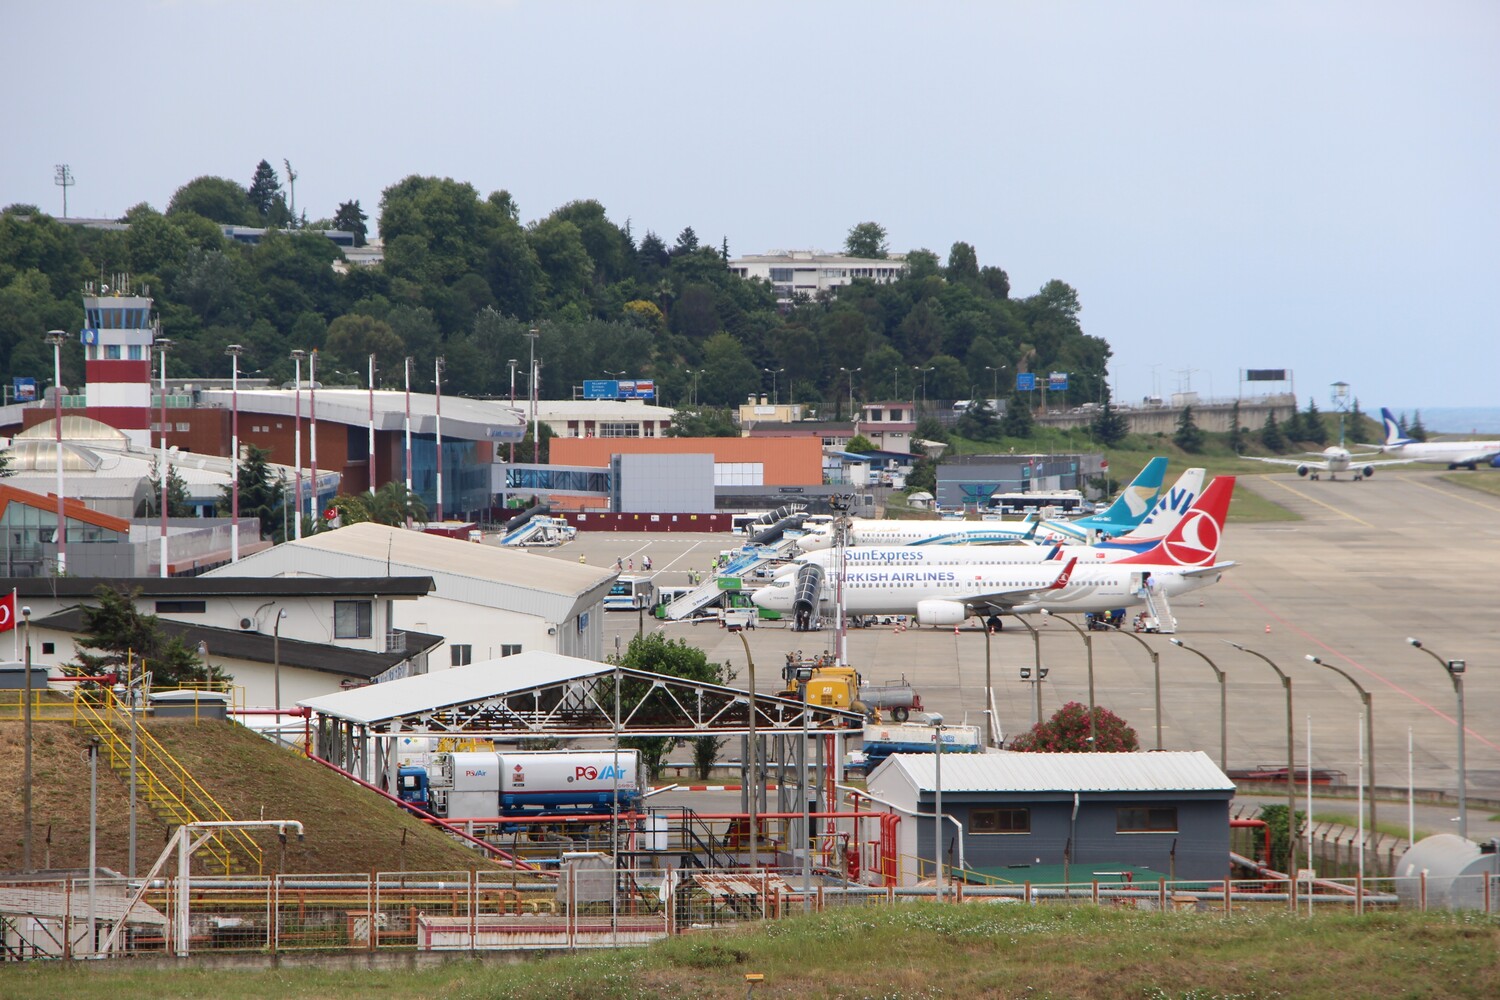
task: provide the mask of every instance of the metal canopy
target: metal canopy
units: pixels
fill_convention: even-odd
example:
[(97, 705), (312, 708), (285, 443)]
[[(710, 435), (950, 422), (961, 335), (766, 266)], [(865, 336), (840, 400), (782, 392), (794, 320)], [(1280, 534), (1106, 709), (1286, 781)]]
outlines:
[[(507, 739), (526, 737), (608, 737), (615, 733), (615, 676), (621, 679), (619, 730), (622, 734), (679, 737), (749, 733), (749, 694), (745, 690), (536, 651), (300, 702), (327, 720), (354, 724), (369, 736), (458, 735)], [(861, 713), (818, 706), (805, 707), (801, 701), (756, 694), (755, 729), (761, 733), (801, 731), (806, 710), (808, 728), (824, 731), (862, 725)]]

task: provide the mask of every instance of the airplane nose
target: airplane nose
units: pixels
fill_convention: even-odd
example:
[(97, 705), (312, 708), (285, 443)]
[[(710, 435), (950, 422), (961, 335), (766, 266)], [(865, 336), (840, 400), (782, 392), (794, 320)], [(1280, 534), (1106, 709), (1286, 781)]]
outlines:
[(750, 594), (752, 603), (758, 607), (767, 608), (770, 606), (766, 603), (767, 589), (763, 588)]

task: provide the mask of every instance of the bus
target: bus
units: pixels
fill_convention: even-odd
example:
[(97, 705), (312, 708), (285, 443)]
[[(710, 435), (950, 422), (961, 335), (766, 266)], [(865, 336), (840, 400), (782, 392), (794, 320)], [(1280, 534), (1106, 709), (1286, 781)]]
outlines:
[(655, 586), (650, 577), (642, 576), (619, 576), (603, 600), (605, 610), (628, 610), (649, 609), (655, 605)]
[(987, 502), (984, 513), (1009, 518), (1020, 518), (1029, 515), (1050, 518), (1072, 518), (1093, 512), (1093, 504), (1086, 501), (1080, 490), (1053, 490), (1047, 491), (994, 493)]

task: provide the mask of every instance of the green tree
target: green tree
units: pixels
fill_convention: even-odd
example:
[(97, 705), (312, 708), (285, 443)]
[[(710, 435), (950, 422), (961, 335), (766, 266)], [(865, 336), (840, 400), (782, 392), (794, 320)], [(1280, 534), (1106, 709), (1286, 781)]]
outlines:
[(420, 496), (413, 491), (408, 491), (403, 482), (393, 480), (382, 485), (377, 490), (364, 492), (359, 498), (367, 513), (368, 519), (380, 524), (399, 527), (404, 525), (409, 521), (425, 524), (428, 519), (428, 511)]
[(1303, 414), (1302, 419), (1303, 440), (1319, 444), (1326, 444), (1328, 440), (1328, 429), (1314, 400), (1309, 398), (1306, 409)]
[(678, 410), (672, 425), (667, 432), (668, 437), (738, 437), (738, 429), (733, 420), (730, 410), (724, 408), (704, 407), (696, 410)]
[[(1372, 423), (1362, 410), (1357, 397), (1353, 399), (1351, 410), (1347, 413), (1346, 424), (1347, 436), (1350, 441), (1357, 442), (1371, 440), (1366, 435), (1367, 429)], [(1372, 435), (1379, 432), (1371, 430)]]
[(1428, 440), (1429, 434), (1422, 421), (1420, 410), (1414, 411), (1412, 420), (1406, 431), (1408, 436), (1419, 442), (1424, 442)]
[[(174, 466), (169, 468), (167, 487), (167, 512), (169, 517), (192, 517), (195, 513), (184, 481), (177, 468)], [(159, 462), (153, 461), (152, 470), (148, 476), (149, 495), (138, 504), (136, 516), (140, 518), (151, 518), (160, 516), (162, 489)]]
[(849, 441), (845, 447), (845, 451), (856, 454), (868, 454), (878, 450), (870, 440), (864, 434), (856, 434)]
[(703, 365), (708, 371), (700, 378), (699, 387), (700, 398), (710, 403), (721, 405), (736, 405), (759, 387), (761, 373), (747, 355), (741, 342), (728, 332), (721, 331), (708, 338), (704, 345)]
[(684, 228), (678, 236), (675, 244), (670, 252), (673, 257), (692, 254), (698, 250), (700, 245), (699, 239), (692, 227), (688, 226)]
[(1229, 434), (1229, 445), (1236, 454), (1244, 454), (1248, 447), (1248, 429), (1241, 424), (1240, 413), (1240, 405), (1238, 399), (1231, 407), (1231, 426)]
[(1078, 702), (1068, 702), (1046, 722), (1034, 725), (1031, 729), (1010, 741), (1009, 750), (1025, 752), (1084, 752), (1094, 749), (1100, 752), (1130, 752), (1140, 749), (1136, 731), (1113, 712), (1098, 705), (1094, 705), (1094, 720), (1095, 743), (1091, 746), (1089, 741), (1090, 725), (1088, 707)]
[[(285, 484), (273, 472), (269, 463), (270, 451), (246, 443), (243, 447), (244, 456), (239, 464), (238, 475), (240, 515), (259, 519), (259, 534), (262, 539), (275, 536), (280, 528), (280, 520), (285, 494)], [(220, 516), (228, 516), (232, 509), (232, 487), (224, 486), (215, 507)]]
[(888, 255), (887, 229), (875, 222), (862, 222), (851, 227), (846, 236), (845, 253), (851, 257), (866, 259), (886, 259)]
[(276, 171), (267, 160), (263, 159), (257, 164), (247, 192), (248, 199), (263, 223), (269, 219), (276, 201), (281, 196), (281, 183)]
[(220, 224), (252, 226), (259, 225), (260, 219), (257, 209), (251, 204), (247, 190), (230, 179), (203, 175), (178, 188), (169, 203), (166, 214), (170, 216), (186, 213), (193, 213)]
[(1289, 443), (1294, 443), (1310, 440), (1305, 428), (1301, 412), (1293, 407), (1287, 418), (1282, 424), (1282, 431)]
[(1111, 401), (1106, 400), (1103, 406), (1091, 421), (1091, 434), (1097, 441), (1106, 446), (1118, 445), (1129, 434), (1129, 420), (1113, 409)]
[(949, 439), (947, 431), (935, 417), (927, 416), (918, 420), (914, 433), (914, 439), (943, 443), (947, 443)]
[(962, 241), (952, 244), (948, 260), (947, 276), (950, 281), (978, 281), (980, 274), (976, 251), (972, 245)]
[[(1270, 868), (1281, 871), (1286, 871), (1290, 855), (1287, 818), (1287, 806), (1266, 804), (1259, 808), (1259, 818), (1265, 821), (1271, 837), (1271, 858), (1266, 861)], [(1297, 838), (1301, 840), (1305, 826), (1306, 814), (1299, 810), (1294, 812)]]
[(1276, 418), (1274, 411), (1269, 413), (1260, 435), (1260, 440), (1263, 446), (1277, 454), (1283, 452), (1287, 446), (1287, 440)]
[(968, 439), (986, 441), (996, 439), (1000, 433), (1000, 425), (995, 413), (986, 399), (976, 399), (971, 401), (956, 423), (955, 430), (961, 436)]
[(517, 460), (535, 464), (544, 464), (550, 461), (550, 441), (555, 436), (549, 424), (539, 421), (536, 426), (540, 427), (540, 448), (538, 452), (533, 435), (533, 425), (527, 426), (523, 440), (517, 446)]
[(367, 224), (368, 218), (361, 208), (359, 199), (340, 203), (332, 221), (333, 228), (354, 233), (354, 247), (364, 247), (367, 243)]
[(141, 590), (123, 591), (101, 585), (95, 592), (96, 604), (81, 605), (83, 637), (75, 641), (77, 660), (84, 673), (96, 675), (112, 671), (122, 671), (129, 662), (135, 671), (150, 671), (155, 689), (174, 687), (183, 683), (227, 679), (223, 672), (205, 663), (177, 636), (167, 636), (157, 616), (140, 612), (135, 604)]
[(369, 354), (374, 353), (379, 358), (398, 359), (404, 356), (406, 347), (386, 322), (367, 315), (351, 314), (336, 318), (328, 326), (325, 341), (325, 349), (334, 365), (365, 371)]
[(1028, 438), (1032, 435), (1034, 424), (1029, 404), (1020, 391), (1016, 390), (1010, 395), (1001, 425), (1001, 435), (1008, 438)]
[[(685, 639), (669, 640), (659, 633), (653, 632), (632, 639), (629, 646), (619, 660), (621, 665), (632, 669), (705, 683), (726, 684), (733, 678), (724, 664), (709, 662), (704, 651), (687, 643)], [(667, 693), (645, 681), (629, 679), (620, 688), (620, 705), (622, 714), (649, 718), (657, 708), (667, 712), (677, 711)], [(620, 746), (639, 750), (652, 780), (659, 776), (667, 755), (681, 740), (668, 737), (628, 737), (620, 740)], [(695, 759), (703, 766), (699, 751), (695, 747)], [(613, 704), (606, 704), (606, 708), (613, 710)], [(711, 758), (706, 766), (713, 766)]]
[(1205, 442), (1204, 432), (1197, 426), (1192, 413), (1192, 407), (1189, 405), (1184, 407), (1178, 418), (1177, 427), (1172, 440), (1178, 447), (1191, 454), (1195, 454), (1201, 451)]

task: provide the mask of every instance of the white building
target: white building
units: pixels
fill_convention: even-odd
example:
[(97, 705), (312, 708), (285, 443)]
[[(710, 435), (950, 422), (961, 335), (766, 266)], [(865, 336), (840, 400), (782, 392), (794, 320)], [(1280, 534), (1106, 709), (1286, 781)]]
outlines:
[(885, 259), (859, 258), (810, 250), (770, 251), (770, 252), (730, 259), (728, 269), (744, 279), (761, 279), (771, 283), (779, 301), (785, 304), (800, 296), (815, 297), (820, 293), (848, 285), (861, 278), (883, 284), (893, 282), (904, 276), (908, 269), (904, 254), (893, 254)]
[[(675, 415), (673, 408), (651, 404), (641, 399), (595, 399), (591, 400), (537, 400), (536, 415), (539, 422), (548, 425), (554, 436), (571, 438), (592, 437), (618, 438), (623, 437), (665, 437)], [(530, 419), (529, 402), (517, 400), (516, 407), (524, 421)]]
[(603, 657), (603, 599), (616, 576), (614, 572), (536, 554), (369, 523), (317, 533), (241, 559), (239, 563), (205, 575), (205, 580), (217, 575), (286, 577), (309, 576), (356, 579), (402, 575), (432, 576), (435, 590), (429, 595), (391, 607), (389, 627), (439, 635), (445, 640), (432, 654), (431, 667), (436, 670), (536, 649), (595, 660)]

